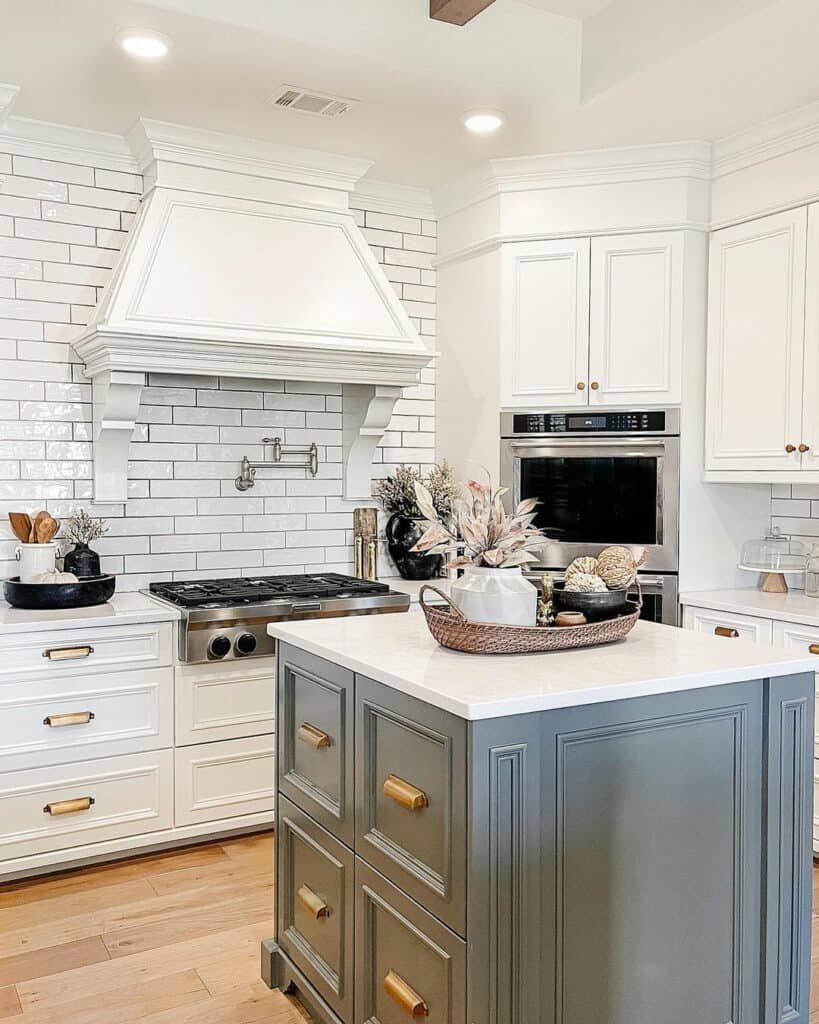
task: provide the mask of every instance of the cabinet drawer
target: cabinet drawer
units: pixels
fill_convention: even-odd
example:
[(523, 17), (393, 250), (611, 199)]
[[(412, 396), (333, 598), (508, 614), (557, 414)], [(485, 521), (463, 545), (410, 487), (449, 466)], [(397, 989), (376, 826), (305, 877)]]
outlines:
[(279, 788), (283, 794), (310, 814), (326, 828), (349, 845), (353, 846), (353, 674), (345, 669), (282, 643), (279, 648), (279, 688), (278, 721), (279, 745)]
[(683, 627), (712, 635), (748, 639), (758, 643), (772, 643), (772, 623), (770, 619), (732, 612), (725, 612), (690, 606), (684, 608)]
[(9, 678), (16, 680), (38, 677), (67, 679), (73, 676), (100, 671), (153, 668), (172, 665), (173, 624), (169, 622), (140, 624), (101, 625), (79, 629), (68, 629), (9, 635), (0, 639), (0, 683)]
[(268, 811), (273, 813), (275, 794), (275, 759), (273, 737), (263, 736), (179, 748), (175, 750), (175, 794), (176, 800), (175, 823), (180, 826)]
[(173, 763), (170, 749), (50, 767), (0, 774), (0, 861), (169, 828), (173, 826)]
[(274, 732), (276, 691), (276, 661), (270, 658), (200, 665), (179, 665), (175, 670), (176, 690), (176, 742), (177, 746), (266, 734)]
[(350, 851), (283, 796), (279, 798), (277, 816), (277, 925), (280, 945), (342, 1019), (353, 1022), (353, 978), (354, 860)]
[(466, 723), (458, 718), (363, 677), (356, 676), (356, 852), (460, 934), (465, 934), (466, 820)]
[(371, 1024), (403, 1024), (414, 1017), (423, 1019), (431, 1024), (462, 1024), (465, 1020), (465, 943), (381, 876), (356, 858), (356, 1021)]
[(85, 675), (67, 679), (35, 679), (26, 682), (0, 686), (0, 772), (169, 747), (173, 744), (173, 671), (170, 667), (143, 671)]
[[(819, 672), (819, 627), (780, 621), (773, 621), (773, 641), (774, 645), (798, 650), (807, 654), (817, 655), (816, 671)], [(816, 610), (819, 611), (819, 603)]]

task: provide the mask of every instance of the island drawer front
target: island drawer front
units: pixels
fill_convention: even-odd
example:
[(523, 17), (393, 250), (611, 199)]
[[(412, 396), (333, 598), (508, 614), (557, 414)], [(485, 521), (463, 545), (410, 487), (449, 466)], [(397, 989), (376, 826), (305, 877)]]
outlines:
[(459, 934), (465, 934), (466, 822), (466, 721), (366, 678), (356, 676), (356, 852)]
[(352, 852), (284, 797), (279, 797), (277, 815), (277, 927), (279, 944), (337, 1014), (351, 1024), (353, 1019), (354, 921), (354, 858)]
[(814, 778), (813, 793), (814, 799), (813, 808), (813, 849), (815, 854), (819, 855), (819, 758), (814, 758)]
[(404, 1024), (415, 1017), (431, 1024), (464, 1024), (466, 1017), (466, 943), (361, 860), (356, 857), (356, 1022), (371, 1024)]
[(76, 629), (53, 630), (14, 634), (0, 638), (0, 684), (9, 678), (15, 681), (38, 677), (68, 679), (75, 676), (102, 671), (154, 668), (173, 665), (173, 622), (157, 622), (141, 624), (108, 625), (103, 624)]
[(770, 619), (733, 612), (726, 612), (687, 605), (684, 610), (683, 627), (711, 635), (722, 636), (727, 639), (740, 638), (751, 640), (758, 643), (769, 644), (773, 642), (773, 625)]
[(276, 677), (276, 662), (274, 657), (198, 665), (179, 665), (176, 669), (176, 745), (181, 746), (273, 733), (275, 726)]
[(349, 846), (353, 846), (353, 711), (354, 677), (348, 670), (285, 644), (279, 646), (277, 731), (279, 735), (278, 774), (280, 791)]
[(236, 816), (269, 812), (272, 820), (275, 798), (275, 763), (274, 740), (273, 736), (262, 736), (176, 748), (175, 753), (175, 824), (181, 826), (231, 818)]
[(171, 749), (113, 757), (0, 775), (0, 861), (171, 828), (173, 824), (173, 757)]
[(138, 672), (99, 673), (66, 679), (37, 679), (0, 687), (0, 773), (75, 761), (170, 747), (173, 741), (173, 670), (169, 667)]

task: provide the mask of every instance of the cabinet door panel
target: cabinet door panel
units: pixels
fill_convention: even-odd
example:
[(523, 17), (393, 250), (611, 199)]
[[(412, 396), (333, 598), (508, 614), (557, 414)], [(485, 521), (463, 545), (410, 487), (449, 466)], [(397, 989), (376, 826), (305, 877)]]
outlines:
[(807, 278), (804, 357), (803, 403), (803, 426), (801, 440), (809, 448), (802, 456), (802, 469), (819, 470), (819, 389), (819, 203), (808, 208)]
[(706, 424), (707, 469), (713, 470), (798, 470), (802, 429), (802, 408), (807, 210), (802, 208), (715, 232), (710, 245), (707, 403)]
[(502, 369), (502, 404), (506, 407), (519, 407), (546, 402), (565, 406), (586, 405), (588, 401), (588, 381), (589, 239), (507, 244), (503, 248)]
[(681, 400), (681, 359), (683, 320), (683, 262), (684, 236), (681, 231), (593, 239), (592, 244), (591, 273), (590, 404), (599, 405), (636, 401), (642, 404), (675, 404)]

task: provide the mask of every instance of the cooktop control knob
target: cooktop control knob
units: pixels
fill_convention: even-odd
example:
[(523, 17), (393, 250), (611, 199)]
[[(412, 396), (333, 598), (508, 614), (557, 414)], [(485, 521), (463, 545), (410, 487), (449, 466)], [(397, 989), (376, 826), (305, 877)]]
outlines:
[(238, 655), (250, 655), (255, 651), (257, 644), (257, 639), (252, 633), (244, 633), (239, 635), (235, 642), (235, 650)]
[(217, 635), (210, 640), (208, 647), (208, 652), (211, 657), (218, 659), (224, 658), (231, 651), (231, 643), (228, 637), (223, 635)]

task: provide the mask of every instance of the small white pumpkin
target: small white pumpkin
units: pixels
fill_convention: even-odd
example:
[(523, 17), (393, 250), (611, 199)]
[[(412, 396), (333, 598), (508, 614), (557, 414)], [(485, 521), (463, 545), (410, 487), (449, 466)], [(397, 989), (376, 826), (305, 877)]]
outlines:
[(597, 570), (597, 559), (592, 556), (582, 556), (573, 560), (565, 571), (565, 579), (567, 583), (576, 574), (581, 573), (591, 575), (598, 575)]
[(607, 590), (606, 584), (600, 576), (593, 574), (582, 572), (575, 572), (565, 583), (565, 591), (584, 593), (601, 593)]

